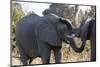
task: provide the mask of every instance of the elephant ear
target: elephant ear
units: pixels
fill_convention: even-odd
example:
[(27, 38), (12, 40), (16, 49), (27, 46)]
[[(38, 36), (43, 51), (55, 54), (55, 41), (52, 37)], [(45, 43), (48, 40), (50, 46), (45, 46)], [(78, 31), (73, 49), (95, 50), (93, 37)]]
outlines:
[(40, 41), (43, 42), (47, 43), (52, 46), (59, 46), (60, 40), (60, 39), (56, 30), (54, 26), (50, 23), (43, 23), (39, 25), (38, 30), (38, 35), (37, 35)]
[(67, 26), (70, 33), (72, 32), (73, 27), (70, 20), (68, 19), (60, 18), (59, 21), (64, 24), (66, 24), (66, 26)]

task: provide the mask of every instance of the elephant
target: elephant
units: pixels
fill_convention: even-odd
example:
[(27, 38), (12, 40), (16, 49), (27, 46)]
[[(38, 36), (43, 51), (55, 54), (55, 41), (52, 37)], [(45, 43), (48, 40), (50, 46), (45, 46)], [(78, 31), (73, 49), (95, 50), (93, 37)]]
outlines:
[(39, 16), (35, 14), (30, 14), (24, 17), (20, 20), (19, 21), (16, 26), (16, 46), (18, 47), (20, 54), (21, 57), (20, 58), (24, 66), (25, 65), (30, 65), (33, 59), (37, 57), (41, 57), (43, 62), (43, 64), (49, 64), (50, 58), (50, 53), (51, 55), (50, 51), (53, 50), (54, 52), (55, 59), (55, 63), (61, 63), (61, 49), (62, 45), (61, 47), (62, 42), (69, 43), (70, 43), (70, 45), (73, 49), (75, 51), (79, 53), (83, 51), (84, 49), (85, 44), (84, 46), (84, 44), (79, 47), (77, 47), (75, 42), (73, 38), (69, 37), (73, 35), (71, 35), (71, 31), (72, 27), (69, 20), (67, 19), (62, 18), (56, 15), (51, 13), (52, 14), (48, 14), (44, 16)]
[(96, 22), (95, 18), (90, 18), (83, 20), (78, 28), (73, 29), (72, 33), (73, 31), (73, 34), (76, 34), (73, 36), (78, 37), (80, 37), (82, 41), (82, 44), (86, 44), (86, 41), (89, 40), (90, 40), (91, 44), (91, 61), (96, 61)]

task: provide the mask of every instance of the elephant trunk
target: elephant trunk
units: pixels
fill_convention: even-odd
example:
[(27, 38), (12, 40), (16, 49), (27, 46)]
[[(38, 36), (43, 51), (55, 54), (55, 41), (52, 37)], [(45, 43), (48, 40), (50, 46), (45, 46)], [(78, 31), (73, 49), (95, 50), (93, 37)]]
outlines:
[(80, 53), (84, 50), (85, 44), (87, 42), (83, 41), (82, 40), (82, 44), (81, 47), (77, 47), (77, 46), (73, 38), (73, 36), (68, 36), (67, 34), (66, 38), (67, 38), (66, 42), (68, 40), (70, 43), (70, 45), (74, 51)]
[(81, 35), (81, 27), (77, 28), (73, 28), (72, 30), (72, 34), (76, 35), (74, 36), (77, 37), (81, 37), (80, 33)]

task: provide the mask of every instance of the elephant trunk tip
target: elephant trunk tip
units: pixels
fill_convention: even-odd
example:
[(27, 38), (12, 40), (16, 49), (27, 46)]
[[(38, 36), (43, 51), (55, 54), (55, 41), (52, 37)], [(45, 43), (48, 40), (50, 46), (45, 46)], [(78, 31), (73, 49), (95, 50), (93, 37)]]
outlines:
[(73, 48), (75, 52), (80, 53), (84, 51), (85, 43), (84, 41), (81, 46), (82, 47), (77, 48), (79, 47), (71, 47)]

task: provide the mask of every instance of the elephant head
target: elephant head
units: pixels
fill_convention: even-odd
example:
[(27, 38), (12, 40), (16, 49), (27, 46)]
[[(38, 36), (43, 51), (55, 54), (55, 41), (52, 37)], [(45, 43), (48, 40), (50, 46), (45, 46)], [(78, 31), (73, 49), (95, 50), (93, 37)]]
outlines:
[[(44, 30), (42, 31), (43, 33), (44, 34), (41, 33), (41, 36), (44, 36), (40, 38), (43, 38), (40, 40), (43, 40), (51, 44), (55, 44), (57, 46), (61, 44), (58, 44), (62, 42), (60, 41), (65, 41), (63, 42), (68, 43), (69, 42), (71, 47), (72, 47), (74, 51), (79, 52), (79, 53), (83, 51), (85, 45), (84, 42), (81, 46), (81, 47), (78, 48), (76, 45), (76, 44), (73, 38), (75, 36), (72, 36), (72, 29), (73, 29), (71, 24), (69, 20), (67, 19), (62, 18), (57, 16), (58, 15), (52, 14), (48, 14), (43, 17), (45, 22), (46, 23), (48, 24), (44, 25), (48, 27), (44, 28)], [(42, 30), (42, 28), (40, 29)]]
[(79, 53), (83, 51), (85, 46), (85, 42), (83, 42), (79, 48), (76, 46), (76, 42), (74, 40), (75, 35), (73, 35), (73, 32), (72, 32), (74, 28), (73, 27), (68, 19), (66, 20), (61, 18), (60, 21), (62, 23), (66, 25), (64, 28), (64, 35), (63, 33), (64, 37), (63, 35), (63, 40), (66, 44), (68, 40), (70, 44), (70, 45), (74, 51)]
[(96, 59), (96, 22), (95, 18), (88, 18), (85, 20), (83, 20), (78, 28), (73, 29), (73, 33), (75, 34), (75, 37), (80, 37), (82, 42), (82, 44), (84, 44), (85, 45), (87, 40), (90, 40), (91, 46), (91, 61), (97, 60)]

